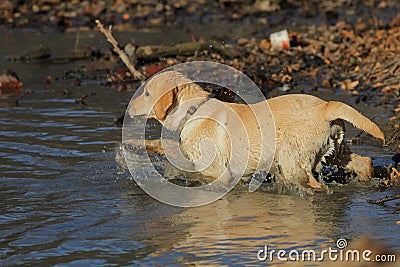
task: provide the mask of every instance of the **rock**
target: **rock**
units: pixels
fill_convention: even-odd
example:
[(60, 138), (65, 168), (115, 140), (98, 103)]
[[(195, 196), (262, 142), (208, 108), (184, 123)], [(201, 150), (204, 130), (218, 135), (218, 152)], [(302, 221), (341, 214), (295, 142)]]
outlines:
[(253, 4), (254, 9), (260, 12), (271, 12), (279, 10), (280, 8), (279, 4), (277, 2), (270, 0), (258, 0)]

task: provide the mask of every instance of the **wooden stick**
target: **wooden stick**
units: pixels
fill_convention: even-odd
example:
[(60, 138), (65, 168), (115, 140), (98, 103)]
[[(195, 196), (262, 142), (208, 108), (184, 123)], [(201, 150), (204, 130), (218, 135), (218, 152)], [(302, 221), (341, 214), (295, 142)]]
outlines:
[(181, 43), (173, 45), (168, 46), (164, 45), (149, 45), (138, 47), (135, 52), (137, 58), (149, 60), (155, 60), (164, 57), (182, 55), (186, 56), (193, 55), (197, 52), (202, 50), (206, 50), (210, 52), (216, 52), (222, 55), (223, 57), (231, 59), (239, 56), (240, 54), (236, 47), (232, 47), (226, 46), (218, 42), (214, 41), (209, 41), (207, 42), (199, 42)]
[(117, 42), (113, 36), (111, 32), (112, 32), (112, 26), (110, 25), (108, 29), (105, 29), (102, 23), (98, 20), (96, 20), (97, 27), (101, 33), (103, 33), (106, 37), (108, 42), (112, 44), (114, 52), (116, 52), (119, 56), (123, 62), (132, 74), (135, 79), (141, 80), (145, 80), (145, 76), (136, 70), (135, 68), (130, 61), (128, 57), (123, 50), (120, 49)]
[(381, 204), (385, 202), (393, 200), (400, 199), (400, 194), (392, 196), (387, 196), (387, 197), (375, 200), (369, 201), (368, 202), (372, 204)]

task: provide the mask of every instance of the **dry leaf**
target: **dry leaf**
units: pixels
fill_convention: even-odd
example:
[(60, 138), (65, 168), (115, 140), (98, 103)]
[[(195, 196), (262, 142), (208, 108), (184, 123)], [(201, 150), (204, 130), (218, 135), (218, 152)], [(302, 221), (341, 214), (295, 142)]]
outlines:
[[(383, 88), (381, 92), (385, 94), (390, 93), (392, 93), (392, 92), (390, 91), (399, 90), (400, 90), (400, 84), (396, 84), (398, 85), (389, 85)], [(393, 92), (394, 93), (395, 93), (397, 92)]]
[(354, 90), (354, 89), (359, 83), (359, 81), (355, 81), (353, 82), (349, 79), (344, 80), (343, 82), (339, 83), (342, 90)]
[(381, 63), (377, 62), (373, 68), (375, 70), (380, 69), (382, 67)]
[(293, 79), (292, 78), (290, 75), (286, 74), (283, 76), (282, 76), (280, 81), (283, 83), (288, 82), (289, 82)]
[(294, 63), (296, 64), (293, 64), (289, 67), (294, 71), (299, 71), (300, 69), (300, 64), (298, 63)]
[(324, 60), (325, 64), (330, 65), (332, 63), (328, 58), (324, 57), (321, 58)]
[(400, 177), (400, 173), (396, 168), (392, 168), (392, 172), (391, 175), (392, 173), (395, 178), (399, 178)]
[(338, 21), (335, 26), (338, 28), (343, 28), (345, 26), (345, 22), (343, 21)]
[(264, 51), (266, 51), (270, 49), (271, 47), (271, 43), (270, 41), (266, 39), (262, 39), (259, 44), (260, 49)]
[(325, 78), (322, 82), (322, 86), (327, 87), (331, 87), (331, 83), (326, 79)]
[(347, 39), (355, 40), (356, 38), (356, 36), (355, 36), (353, 31), (342, 30), (341, 32), (344, 38), (349, 38)]
[(371, 87), (376, 88), (381, 87), (385, 85), (381, 82), (378, 82), (372, 85), (374, 86)]
[(240, 38), (237, 40), (237, 44), (240, 46), (247, 44), (249, 41), (247, 38)]

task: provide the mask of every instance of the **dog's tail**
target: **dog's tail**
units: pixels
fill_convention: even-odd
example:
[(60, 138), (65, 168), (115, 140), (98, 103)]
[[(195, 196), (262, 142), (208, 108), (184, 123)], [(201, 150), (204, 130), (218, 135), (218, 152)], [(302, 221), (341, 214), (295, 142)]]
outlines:
[(345, 104), (340, 102), (331, 101), (327, 103), (326, 102), (325, 107), (325, 117), (328, 121), (332, 121), (336, 119), (342, 119), (349, 122), (358, 128), (364, 131), (381, 140), (385, 143), (385, 139), (384, 135), (377, 125), (353, 108)]

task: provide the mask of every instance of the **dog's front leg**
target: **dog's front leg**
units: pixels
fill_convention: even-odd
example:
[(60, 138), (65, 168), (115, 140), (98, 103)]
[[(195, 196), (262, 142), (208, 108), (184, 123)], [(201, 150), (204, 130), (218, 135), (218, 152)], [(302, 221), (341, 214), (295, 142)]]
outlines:
[(142, 140), (136, 139), (138, 140), (132, 139), (134, 140), (128, 140), (123, 143), (138, 148), (144, 148), (146, 149), (148, 153), (154, 153), (158, 154), (162, 156), (165, 156), (165, 152), (163, 147), (163, 143), (164, 143), (171, 146), (179, 146), (179, 143), (176, 141), (168, 139), (160, 140), (162, 139), (146, 140)]
[(314, 178), (312, 174), (307, 173), (308, 180), (307, 183), (308, 186), (314, 189), (326, 189), (326, 186), (320, 183)]
[(217, 179), (215, 182), (216, 186), (218, 187), (229, 188), (233, 187), (234, 177), (231, 172), (229, 168), (227, 168)]
[[(306, 179), (305, 184), (309, 187), (313, 189), (327, 189), (326, 185), (322, 184), (314, 177), (311, 169), (306, 167), (309, 165), (303, 164), (301, 166), (304, 171), (304, 174)], [(303, 182), (304, 184), (304, 179)]]

